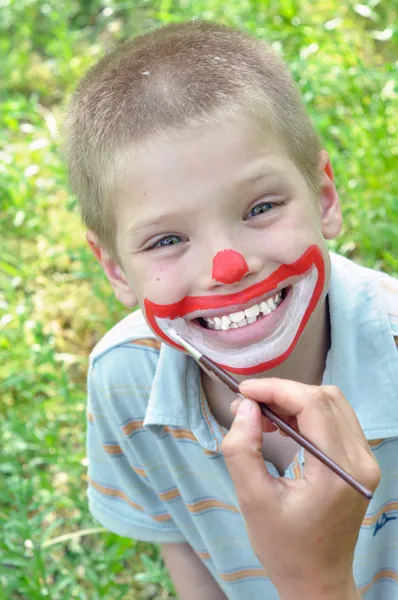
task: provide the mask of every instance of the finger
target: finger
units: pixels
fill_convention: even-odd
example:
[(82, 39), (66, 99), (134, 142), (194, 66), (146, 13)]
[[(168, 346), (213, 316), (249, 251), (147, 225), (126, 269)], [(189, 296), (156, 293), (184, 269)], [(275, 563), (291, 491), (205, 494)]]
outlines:
[(336, 407), (343, 417), (345, 422), (349, 423), (349, 430), (354, 432), (366, 440), (354, 410), (344, 396), (337, 386), (316, 386), (304, 384), (293, 381), (275, 378), (267, 378), (269, 379), (247, 380), (241, 382), (240, 387), (241, 393), (259, 402), (267, 403), (267, 405), (281, 415), (285, 414), (296, 415), (308, 402), (308, 398), (314, 395), (318, 396), (320, 389), (324, 391), (332, 404)]
[[(369, 448), (355, 413), (351, 408), (341, 392), (334, 386), (311, 386), (281, 379), (268, 379), (242, 383), (240, 387), (242, 393), (261, 402), (260, 394), (265, 402), (271, 401), (295, 414), (299, 430), (303, 434), (338, 464), (362, 483), (374, 491), (380, 481), (380, 470), (372, 453)], [(313, 456), (307, 452), (306, 456), (305, 477), (318, 477), (321, 468), (324, 482), (329, 481), (330, 485), (336, 484), (336, 476)]]
[(341, 426), (346, 425), (347, 432), (354, 431), (365, 440), (361, 427), (354, 411), (337, 386), (314, 386), (293, 381), (275, 378), (257, 380), (246, 380), (240, 384), (241, 393), (261, 403), (266, 403), (268, 407), (280, 415), (286, 422), (290, 422), (289, 417), (296, 417), (315, 398), (326, 404), (330, 404), (330, 410), (334, 412), (335, 418), (341, 420)]
[(342, 433), (342, 438), (345, 449), (346, 458), (354, 467), (354, 472), (349, 465), (347, 470), (358, 478), (374, 492), (380, 481), (381, 474), (379, 465), (362, 429), (358, 418), (352, 406), (346, 399), (339, 388), (335, 386), (323, 386), (323, 389), (329, 393), (332, 403), (337, 409), (342, 420), (340, 426)]
[(309, 394), (327, 404), (331, 411), (340, 431), (341, 438), (345, 453), (353, 459), (356, 456), (360, 456), (364, 449), (368, 454), (373, 456), (371, 449), (367, 441), (354, 409), (346, 399), (341, 391), (337, 386), (328, 385), (326, 386), (309, 386), (310, 390)]
[(245, 381), (240, 384), (241, 393), (259, 402), (272, 403), (290, 412), (291, 416), (296, 418), (299, 431), (335, 460), (340, 462), (345, 453), (342, 432), (344, 421), (337, 408), (330, 400), (329, 395), (318, 386), (311, 386), (288, 380), (273, 378)]
[(344, 437), (347, 442), (346, 447), (347, 451), (349, 451), (353, 442), (359, 442), (366, 451), (373, 456), (372, 450), (369, 445), (354, 409), (337, 386), (321, 386), (329, 395), (331, 401), (336, 407), (340, 413), (343, 419), (343, 423), (342, 427), (345, 431), (346, 435)]
[[(348, 405), (347, 401), (339, 390), (333, 386), (311, 386), (287, 380), (269, 378), (269, 379), (245, 381), (240, 384), (241, 393), (260, 402), (273, 403), (289, 411), (291, 415), (296, 417), (299, 431), (338, 464), (363, 484), (375, 491), (380, 479), (380, 470), (372, 454), (368, 449), (364, 449), (364, 436), (354, 411)], [(307, 451), (304, 478), (315, 483), (322, 476), (324, 490), (337, 484), (340, 480), (336, 475)]]
[(294, 381), (277, 378), (262, 378), (264, 379), (245, 380), (240, 383), (239, 387), (241, 394), (259, 402), (266, 403), (270, 405), (275, 404), (278, 410), (293, 416), (297, 415), (304, 407), (307, 403), (307, 399), (309, 394), (314, 392), (318, 387), (304, 384)]
[[(380, 482), (380, 470), (373, 453), (364, 446), (367, 442), (359, 426), (359, 433), (355, 426), (356, 416), (354, 412), (350, 415), (349, 423), (345, 417), (325, 391), (319, 388), (319, 398), (313, 396), (308, 406), (297, 418), (300, 430), (314, 443), (348, 473), (365, 486), (374, 492)], [(307, 480), (316, 480), (322, 468), (322, 479), (324, 483), (324, 490), (329, 489), (330, 493), (335, 486), (347, 485), (334, 472), (327, 468), (311, 454), (306, 453), (304, 476)]]
[[(263, 433), (267, 433), (277, 431), (278, 429), (279, 428), (266, 417), (264, 415), (260, 415), (262, 416), (262, 429)], [(231, 403), (230, 408), (231, 411), (234, 416), (236, 415), (238, 408), (243, 399), (242, 397), (238, 397)]]
[(238, 499), (242, 512), (253, 510), (257, 506), (263, 506), (265, 500), (271, 504), (276, 501), (274, 479), (267, 471), (262, 454), (262, 425), (260, 408), (256, 402), (245, 399), (239, 405), (236, 416), (228, 433), (223, 440), (222, 449), (227, 466), (235, 486)]

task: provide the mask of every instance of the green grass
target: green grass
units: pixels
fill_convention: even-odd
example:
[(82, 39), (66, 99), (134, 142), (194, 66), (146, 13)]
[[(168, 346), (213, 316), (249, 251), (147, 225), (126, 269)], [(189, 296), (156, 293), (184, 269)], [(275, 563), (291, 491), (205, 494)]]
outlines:
[(238, 26), (272, 42), (283, 52), (303, 93), (306, 104), (331, 155), (345, 219), (344, 232), (331, 248), (364, 264), (398, 274), (398, 192), (395, 176), (397, 157), (397, 86), (396, 59), (398, 47), (397, 6), (388, 0), (368, 0), (366, 4), (326, 1), (270, 0), (145, 1), (84, 0), (4, 0), (0, 2), (0, 275), (0, 402), (1, 408), (0, 441), (2, 445), (0, 499), (0, 598), (34, 600), (166, 598), (173, 596), (172, 586), (164, 570), (156, 547), (103, 532), (89, 515), (86, 504), (85, 425), (85, 381), (88, 352), (104, 332), (126, 313), (113, 298), (109, 287), (86, 247), (74, 199), (69, 195), (59, 145), (59, 131), (64, 103), (77, 81), (90, 64), (120, 41), (160, 24), (195, 17), (213, 18)]

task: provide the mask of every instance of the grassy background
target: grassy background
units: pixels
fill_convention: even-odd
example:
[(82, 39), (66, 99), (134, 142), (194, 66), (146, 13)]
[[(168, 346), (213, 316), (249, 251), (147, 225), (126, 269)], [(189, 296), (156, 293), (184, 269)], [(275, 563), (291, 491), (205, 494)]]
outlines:
[(103, 333), (125, 313), (112, 297), (110, 289), (86, 248), (74, 198), (68, 192), (59, 143), (59, 130), (65, 100), (84, 71), (99, 57), (120, 41), (163, 23), (201, 17), (236, 25), (274, 43), (288, 61), (312, 116), (331, 155), (345, 218), (344, 232), (331, 248), (364, 264), (397, 274), (398, 198), (395, 174), (397, 161), (397, 109), (396, 60), (398, 55), (397, 0), (364, 0), (364, 4), (334, 0), (226, 0), (137, 1), (97, 0), (0, 0), (0, 369), (1, 445), (3, 450), (0, 465), (0, 599), (133, 599), (173, 597), (173, 592), (156, 547), (103, 532), (88, 514), (86, 503), (86, 466), (84, 448), (85, 412), (85, 378), (88, 352)]

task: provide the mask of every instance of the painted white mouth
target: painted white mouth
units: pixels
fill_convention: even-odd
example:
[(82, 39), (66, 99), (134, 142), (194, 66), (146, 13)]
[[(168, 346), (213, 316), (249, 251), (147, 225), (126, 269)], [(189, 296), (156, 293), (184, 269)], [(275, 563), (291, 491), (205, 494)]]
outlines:
[[(300, 281), (290, 287), (289, 295), (286, 299), (287, 309), (281, 322), (271, 334), (263, 339), (250, 345), (244, 346), (221, 347), (217, 345), (217, 341), (210, 338), (206, 333), (206, 328), (198, 326), (190, 327), (190, 321), (183, 318), (169, 319), (156, 318), (158, 325), (167, 336), (170, 325), (180, 335), (204, 354), (217, 363), (236, 369), (249, 369), (277, 358), (286, 352), (293, 342), (312, 298), (319, 274), (317, 269), (314, 265)], [(256, 312), (258, 306), (261, 312), (255, 317), (248, 317), (256, 320), (264, 315), (260, 304), (251, 306), (241, 311), (219, 316), (221, 323), (219, 329), (223, 329), (222, 325), (222, 318), (227, 316), (230, 322), (224, 321), (224, 327), (232, 328), (233, 323), (239, 326), (242, 319), (236, 323), (230, 318), (234, 315), (241, 316), (240, 312), (245, 314), (246, 325), (249, 324), (245, 310)], [(276, 294), (265, 303), (271, 313), (277, 308)], [(273, 309), (267, 304), (270, 299), (272, 303)], [(215, 317), (206, 317), (206, 319), (215, 319)], [(282, 302), (279, 297), (278, 302)], [(244, 322), (241, 326), (245, 326)]]
[(208, 329), (217, 330), (227, 330), (240, 328), (253, 323), (260, 318), (273, 312), (279, 305), (282, 301), (282, 291), (279, 291), (275, 296), (259, 304), (255, 304), (244, 310), (220, 316), (210, 317), (202, 317), (206, 324)]

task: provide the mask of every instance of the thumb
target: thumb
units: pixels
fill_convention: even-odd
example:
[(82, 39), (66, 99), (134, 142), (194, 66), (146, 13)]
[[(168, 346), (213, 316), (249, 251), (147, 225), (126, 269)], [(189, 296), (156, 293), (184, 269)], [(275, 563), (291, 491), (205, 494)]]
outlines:
[(272, 502), (272, 496), (276, 497), (274, 479), (267, 471), (262, 453), (262, 417), (259, 405), (255, 402), (245, 398), (241, 402), (238, 408), (236, 416), (228, 433), (223, 440), (222, 449), (226, 463), (235, 487), (240, 507), (244, 515), (248, 513), (257, 505), (257, 501), (264, 505), (265, 495), (267, 499), (267, 503)]

